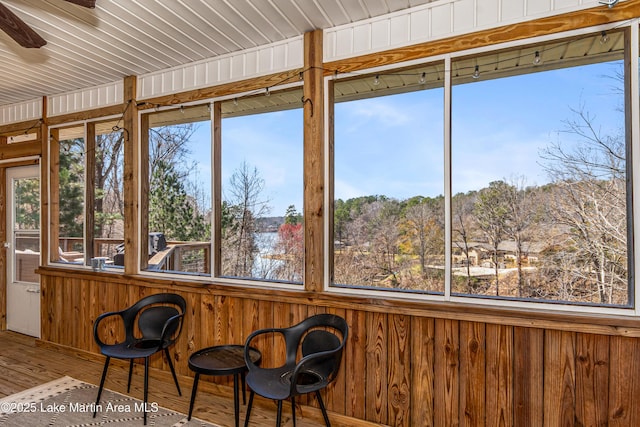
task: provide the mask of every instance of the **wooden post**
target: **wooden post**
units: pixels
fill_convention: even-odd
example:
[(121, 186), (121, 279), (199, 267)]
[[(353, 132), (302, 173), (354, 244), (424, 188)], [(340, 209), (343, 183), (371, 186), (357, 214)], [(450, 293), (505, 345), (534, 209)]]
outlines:
[[(40, 175), (40, 261), (40, 265), (47, 265), (51, 259), (50, 253), (52, 234), (52, 227), (56, 226), (55, 230), (56, 242), (59, 231), (57, 224), (59, 219), (57, 216), (55, 225), (51, 221), (49, 209), (49, 185), (50, 181), (57, 183), (59, 182), (57, 168), (55, 178), (47, 172), (51, 170), (50, 162), (51, 158), (49, 152), (50, 136), (48, 128), (47, 112), (48, 108), (47, 97), (43, 96), (42, 109), (39, 133), (41, 148)], [(48, 320), (47, 316), (48, 308), (43, 302), (46, 297), (47, 287), (41, 287), (40, 310), (40, 325), (46, 324)], [(40, 332), (41, 338), (45, 340), (49, 338), (45, 331), (47, 329), (40, 326)], [(57, 160), (59, 153), (56, 153)], [(59, 254), (56, 250), (55, 255)], [(6, 278), (6, 270), (4, 275)]]
[(304, 261), (304, 282), (305, 290), (315, 292), (322, 292), (324, 283), (324, 237), (323, 233), (325, 212), (324, 205), (324, 108), (323, 93), (323, 42), (321, 29), (304, 34), (304, 78), (303, 99), (304, 121), (304, 244), (305, 248)]
[(139, 185), (138, 170), (140, 151), (138, 137), (138, 111), (136, 99), (136, 76), (129, 76), (124, 78), (124, 101), (123, 110), (124, 136), (125, 140), (124, 147), (124, 236), (125, 254), (124, 258), (125, 274), (135, 274), (139, 271), (140, 259), (143, 249), (146, 257), (148, 257), (146, 244), (140, 244), (140, 229), (138, 220), (139, 206)]
[(94, 239), (95, 237), (95, 198), (96, 176), (96, 150), (97, 146), (96, 139), (96, 127), (95, 122), (86, 122), (85, 158), (86, 171), (85, 188), (85, 233), (84, 238), (85, 244), (84, 251), (85, 265), (91, 265), (91, 259), (96, 256)]
[[(328, 124), (327, 129), (327, 138), (328, 140), (326, 156), (328, 156), (328, 176), (333, 178), (334, 174), (335, 135), (334, 128), (335, 120), (334, 84), (335, 80), (331, 79), (328, 83), (326, 102), (328, 103), (326, 111)], [(327, 280), (333, 283), (334, 261), (334, 221), (329, 221), (328, 234), (328, 242), (329, 246), (326, 252), (329, 276)], [(327, 204), (324, 209), (331, 218), (334, 214), (335, 188), (333, 184), (333, 179), (327, 183), (328, 197)]]
[[(150, 179), (149, 172), (149, 118), (150, 114), (142, 114), (140, 121), (140, 149), (139, 151), (141, 160), (139, 174), (141, 194), (145, 195), (149, 195), (149, 185)], [(140, 197), (140, 214), (139, 231), (141, 236), (148, 236), (149, 232), (149, 196)], [(148, 239), (143, 238), (140, 243), (140, 248), (141, 256), (139, 264), (141, 270), (147, 269), (149, 257), (148, 250)]]
[[(56, 128), (46, 132), (46, 136), (44, 137), (47, 141), (49, 147), (43, 148), (43, 152), (48, 151), (48, 161), (43, 161), (45, 173), (48, 166), (49, 174), (44, 174), (49, 181), (50, 192), (47, 196), (49, 205), (49, 223), (50, 231), (47, 235), (48, 240), (42, 240), (48, 242), (48, 245), (42, 245), (48, 247), (49, 250), (48, 261), (57, 261), (60, 259), (58, 250), (60, 242), (59, 236), (60, 228), (60, 181), (59, 177), (60, 157), (59, 130)], [(43, 180), (40, 185), (45, 185)]]
[(213, 203), (214, 215), (214, 236), (212, 257), (213, 259), (213, 266), (212, 277), (220, 277), (222, 273), (222, 240), (221, 236), (222, 224), (222, 177), (221, 173), (222, 133), (222, 104), (220, 101), (213, 103), (213, 121), (212, 125), (213, 131), (213, 161), (215, 162), (213, 166), (213, 194), (214, 199)]
[(48, 130), (47, 113), (47, 97), (44, 96), (42, 106), (42, 119), (40, 123), (39, 135), (41, 144), (40, 181), (40, 212), (41, 224), (40, 228), (41, 248), (41, 257), (40, 261), (41, 265), (47, 265), (50, 259), (50, 246), (51, 234), (53, 225), (49, 216), (49, 184), (54, 178), (48, 173), (50, 166), (50, 158), (49, 147), (50, 135)]
[[(6, 297), (7, 295), (7, 261), (7, 249), (3, 246), (0, 250), (0, 330), (4, 331), (7, 327), (6, 321), (7, 305)], [(6, 201), (6, 168), (2, 167), (0, 170), (0, 192), (3, 196), (0, 199), (0, 242), (7, 242), (7, 237), (6, 220), (7, 216)], [(0, 140), (0, 144), (6, 144), (6, 137)]]

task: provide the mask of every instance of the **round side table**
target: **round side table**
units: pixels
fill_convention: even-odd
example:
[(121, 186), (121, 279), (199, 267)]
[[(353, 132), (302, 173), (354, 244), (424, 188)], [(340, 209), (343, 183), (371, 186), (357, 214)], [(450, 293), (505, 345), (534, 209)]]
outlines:
[[(234, 396), (235, 426), (239, 427), (239, 379), (241, 380), (243, 393), (243, 403), (246, 403), (245, 382), (245, 375), (248, 370), (244, 358), (244, 345), (217, 345), (219, 346), (208, 347), (197, 351), (189, 357), (188, 366), (195, 374), (191, 396), (188, 417), (189, 421), (191, 418), (200, 375), (225, 376), (233, 375), (234, 383)], [(250, 349), (250, 358), (255, 363), (259, 363), (262, 354), (256, 349), (252, 347)]]

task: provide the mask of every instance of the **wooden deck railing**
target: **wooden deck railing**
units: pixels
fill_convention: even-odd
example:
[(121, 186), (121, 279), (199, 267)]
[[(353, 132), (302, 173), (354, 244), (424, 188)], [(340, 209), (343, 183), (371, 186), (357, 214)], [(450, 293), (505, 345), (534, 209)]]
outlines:
[[(149, 270), (164, 270), (208, 274), (211, 270), (211, 246), (210, 242), (191, 242), (171, 241), (167, 243), (167, 248), (152, 255), (148, 262)], [(116, 252), (116, 246), (123, 244), (123, 239), (115, 238), (98, 238), (94, 239), (93, 255), (97, 256), (113, 258)], [(63, 252), (74, 252), (78, 251), (82, 252), (83, 238), (63, 237), (59, 239), (59, 246)]]
[(191, 243), (179, 242), (168, 242), (166, 249), (155, 254), (148, 260), (149, 269), (156, 270), (164, 270), (207, 274), (210, 273), (210, 260), (211, 244), (208, 242), (195, 242)]

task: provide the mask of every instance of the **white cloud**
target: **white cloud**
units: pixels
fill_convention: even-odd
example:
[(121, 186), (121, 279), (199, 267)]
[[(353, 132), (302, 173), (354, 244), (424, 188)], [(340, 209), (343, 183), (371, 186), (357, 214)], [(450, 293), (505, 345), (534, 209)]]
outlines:
[(467, 140), (472, 141), (453, 148), (452, 159), (452, 187), (453, 193), (464, 192), (484, 188), (492, 181), (524, 177), (527, 185), (539, 185), (547, 182), (545, 172), (540, 164), (540, 150), (548, 145), (548, 140), (541, 135), (526, 139), (514, 132), (504, 130), (499, 133), (491, 134)]
[(336, 177), (334, 184), (335, 199), (339, 199), (346, 200), (366, 195), (372, 194), (363, 189), (353, 185), (353, 183), (345, 181)]
[(412, 120), (410, 112), (391, 103), (380, 100), (374, 99), (364, 103), (356, 103), (352, 111), (352, 115), (360, 118), (368, 122), (373, 120), (384, 126), (391, 126), (396, 127), (405, 125)]

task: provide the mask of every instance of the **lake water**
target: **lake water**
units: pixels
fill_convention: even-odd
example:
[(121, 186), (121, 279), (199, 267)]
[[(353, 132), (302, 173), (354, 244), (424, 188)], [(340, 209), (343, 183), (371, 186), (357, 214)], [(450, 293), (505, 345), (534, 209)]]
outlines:
[(256, 241), (259, 251), (255, 258), (252, 273), (254, 277), (271, 280), (277, 280), (275, 274), (278, 267), (282, 265), (283, 261), (274, 258), (269, 256), (275, 254), (275, 249), (278, 239), (278, 232), (262, 232), (260, 233), (256, 233)]

